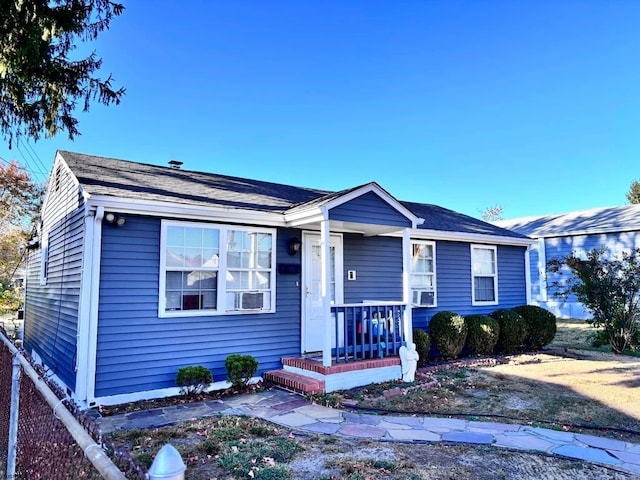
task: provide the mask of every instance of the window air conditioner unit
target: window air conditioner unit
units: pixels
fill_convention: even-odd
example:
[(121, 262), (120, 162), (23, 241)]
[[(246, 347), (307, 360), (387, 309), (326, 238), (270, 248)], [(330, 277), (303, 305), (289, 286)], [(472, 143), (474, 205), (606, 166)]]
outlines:
[(264, 296), (263, 292), (244, 292), (240, 294), (240, 309), (245, 310), (262, 309), (264, 304)]
[(425, 290), (413, 290), (413, 297), (412, 301), (413, 305), (418, 305), (425, 306), (434, 305), (434, 292)]

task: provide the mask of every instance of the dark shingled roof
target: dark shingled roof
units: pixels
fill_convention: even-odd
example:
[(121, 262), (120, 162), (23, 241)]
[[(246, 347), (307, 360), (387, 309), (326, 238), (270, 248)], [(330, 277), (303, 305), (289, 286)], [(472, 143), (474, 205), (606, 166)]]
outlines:
[[(283, 213), (295, 207), (308, 206), (326, 201), (354, 190), (353, 188), (338, 192), (292, 186), (261, 181), (147, 164), (64, 151), (59, 152), (86, 192), (95, 195), (196, 205), (234, 208)], [(455, 232), (525, 238), (523, 235), (435, 205), (401, 202), (407, 208), (426, 221), (418, 228)]]
[(84, 189), (90, 194), (128, 198), (179, 203), (191, 205), (215, 206), (283, 213), (295, 205), (307, 202), (332, 193), (327, 191), (289, 186), (267, 182), (146, 164), (63, 151), (59, 151)]
[(519, 233), (499, 227), (475, 218), (436, 205), (415, 203), (411, 202), (402, 202), (404, 206), (420, 217), (424, 219), (424, 223), (417, 228), (421, 229), (447, 231), (473, 234), (496, 235), (505, 237), (522, 238), (527, 238)]

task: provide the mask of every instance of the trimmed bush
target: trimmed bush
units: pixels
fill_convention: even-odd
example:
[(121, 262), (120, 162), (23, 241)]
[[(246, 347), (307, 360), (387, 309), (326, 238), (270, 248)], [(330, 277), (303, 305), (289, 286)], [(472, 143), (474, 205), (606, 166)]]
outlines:
[(524, 305), (512, 309), (517, 313), (525, 320), (527, 327), (527, 335), (524, 342), (527, 349), (538, 350), (548, 344), (554, 339), (556, 332), (556, 317), (549, 311), (541, 307), (533, 305)]
[(498, 321), (490, 316), (478, 314), (473, 314), (465, 317), (465, 321), (468, 329), (466, 344), (470, 354), (475, 355), (488, 355), (493, 353), (499, 338), (500, 328)]
[(421, 329), (414, 329), (413, 332), (413, 341), (416, 346), (416, 350), (419, 354), (419, 358), (418, 363), (421, 365), (426, 365), (430, 349), (431, 340), (429, 334), (425, 331)]
[(522, 350), (527, 333), (527, 329), (525, 321), (519, 314), (512, 310), (506, 309), (500, 309), (490, 314), (490, 316), (498, 321), (499, 325), (499, 337), (497, 345), (497, 349), (504, 353), (513, 353)]
[(175, 379), (176, 384), (180, 389), (181, 393), (187, 396), (193, 396), (201, 393), (214, 381), (210, 370), (203, 366), (188, 366), (179, 369)]
[(456, 313), (448, 311), (435, 313), (429, 324), (430, 336), (434, 344), (444, 358), (453, 359), (457, 358), (462, 350), (467, 336), (467, 326), (463, 318)]
[(259, 363), (253, 356), (249, 355), (232, 354), (227, 357), (225, 361), (225, 366), (227, 374), (227, 380), (232, 383), (232, 387), (241, 389), (245, 388), (250, 380), (257, 372)]

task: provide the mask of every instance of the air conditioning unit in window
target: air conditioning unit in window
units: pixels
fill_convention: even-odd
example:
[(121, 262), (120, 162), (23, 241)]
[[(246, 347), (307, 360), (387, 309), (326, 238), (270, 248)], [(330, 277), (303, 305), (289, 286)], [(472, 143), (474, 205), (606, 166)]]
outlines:
[(413, 305), (426, 306), (430, 306), (435, 304), (435, 296), (433, 291), (421, 290), (413, 290), (412, 295), (413, 293), (412, 303)]
[(240, 294), (240, 308), (243, 310), (262, 309), (264, 304), (264, 292), (244, 292)]

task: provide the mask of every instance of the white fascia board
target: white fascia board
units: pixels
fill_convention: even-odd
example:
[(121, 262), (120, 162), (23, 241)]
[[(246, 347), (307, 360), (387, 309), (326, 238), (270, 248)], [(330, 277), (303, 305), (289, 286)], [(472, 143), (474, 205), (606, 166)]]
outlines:
[(321, 208), (316, 206), (307, 210), (293, 213), (294, 214), (285, 214), (284, 217), (287, 226), (292, 227), (304, 226), (313, 223), (318, 223), (325, 220), (324, 213)]
[(535, 240), (528, 238), (522, 238), (483, 234), (476, 234), (460, 232), (454, 232), (420, 229), (413, 229), (411, 232), (411, 239), (440, 240), (456, 241), (474, 243), (492, 244), (497, 245), (528, 246), (533, 245)]
[(640, 231), (640, 226), (617, 226), (619, 227), (601, 228), (597, 228), (553, 233), (531, 234), (529, 235), (533, 238), (555, 238), (576, 236), (585, 235), (593, 235), (615, 233), (623, 233), (627, 232)]
[[(54, 161), (53, 165), (48, 178), (51, 180), (53, 175), (56, 171), (59, 165), (63, 166), (62, 167), (70, 177), (76, 187), (80, 188), (80, 184), (76, 177), (68, 166), (61, 154), (57, 151)], [(48, 181), (47, 188), (40, 211), (45, 213), (47, 206), (50, 196), (50, 191), (53, 187), (54, 182)]]
[(235, 223), (245, 223), (268, 226), (283, 227), (287, 226), (282, 214), (249, 210), (180, 204), (175, 203), (93, 195), (88, 201), (92, 207), (102, 207), (106, 210), (124, 214), (131, 214), (162, 217), (173, 217), (182, 219), (212, 221), (225, 221)]

